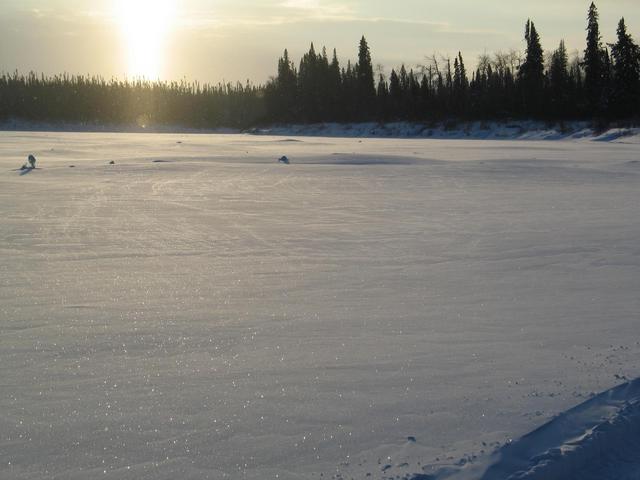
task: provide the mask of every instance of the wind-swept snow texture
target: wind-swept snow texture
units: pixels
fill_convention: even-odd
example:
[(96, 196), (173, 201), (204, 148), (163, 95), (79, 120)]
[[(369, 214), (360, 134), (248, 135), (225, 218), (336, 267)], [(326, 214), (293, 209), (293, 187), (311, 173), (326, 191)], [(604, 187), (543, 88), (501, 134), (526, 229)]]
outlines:
[[(492, 471), (534, 475), (545, 465), (581, 465), (573, 460), (596, 445), (604, 450), (603, 462), (588, 467), (588, 474), (621, 472), (627, 449), (637, 448), (637, 404), (614, 389), (607, 400), (594, 395), (639, 376), (640, 150), (637, 142), (418, 140), (207, 135), (0, 132), (0, 476), (1, 480), (160, 479), (380, 479), (441, 475), (446, 470), (468, 472), (494, 462)], [(580, 429), (565, 429), (562, 419), (591, 420), (593, 443), (575, 441)], [(36, 155), (39, 167), (24, 175), (19, 168), (28, 154)], [(557, 416), (591, 398), (590, 402), (542, 427)], [(619, 432), (636, 443), (616, 441)]]

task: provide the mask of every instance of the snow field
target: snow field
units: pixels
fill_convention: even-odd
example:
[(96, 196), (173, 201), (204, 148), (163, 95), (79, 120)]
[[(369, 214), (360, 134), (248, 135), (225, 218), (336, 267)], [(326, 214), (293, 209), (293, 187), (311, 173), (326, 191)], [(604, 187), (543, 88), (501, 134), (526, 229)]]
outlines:
[[(516, 439), (596, 393), (638, 376), (640, 364), (638, 327), (640, 262), (639, 147), (625, 143), (393, 140), (184, 135), (0, 132), (0, 479), (216, 479), (385, 478), (433, 473), (443, 468), (479, 462), (507, 441)], [(31, 152), (38, 158), (38, 169), (25, 174), (16, 170)], [(285, 154), (292, 165), (276, 162)]]

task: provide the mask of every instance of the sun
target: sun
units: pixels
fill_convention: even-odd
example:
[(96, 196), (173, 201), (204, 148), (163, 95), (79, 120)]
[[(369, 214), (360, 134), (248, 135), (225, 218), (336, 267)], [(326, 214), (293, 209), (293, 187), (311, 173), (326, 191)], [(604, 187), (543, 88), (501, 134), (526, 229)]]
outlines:
[(116, 0), (116, 14), (124, 39), (128, 60), (128, 76), (153, 80), (158, 79), (163, 72), (164, 56), (168, 34), (175, 14), (174, 0)]

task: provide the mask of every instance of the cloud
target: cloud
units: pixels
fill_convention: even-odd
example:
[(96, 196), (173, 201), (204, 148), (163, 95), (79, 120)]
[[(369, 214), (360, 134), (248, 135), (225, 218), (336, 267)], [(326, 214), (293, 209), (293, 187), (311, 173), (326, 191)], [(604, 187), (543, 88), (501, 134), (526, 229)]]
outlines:
[(282, 7), (286, 8), (305, 9), (316, 9), (320, 7), (320, 0), (288, 0), (279, 4)]
[(243, 2), (242, 8), (238, 7), (237, 2), (228, 0), (219, 0), (214, 7), (202, 0), (191, 0), (183, 3), (178, 21), (181, 27), (210, 28), (233, 26), (247, 27), (252, 26), (285, 25), (309, 21), (344, 21), (354, 19), (355, 14), (354, 4), (347, 1), (297, 0), (251, 1)]
[(307, 15), (311, 14), (315, 16), (330, 18), (352, 15), (355, 9), (350, 5), (344, 2), (339, 3), (332, 3), (322, 2), (319, 0), (286, 0), (278, 5), (279, 7), (292, 10), (298, 10)]

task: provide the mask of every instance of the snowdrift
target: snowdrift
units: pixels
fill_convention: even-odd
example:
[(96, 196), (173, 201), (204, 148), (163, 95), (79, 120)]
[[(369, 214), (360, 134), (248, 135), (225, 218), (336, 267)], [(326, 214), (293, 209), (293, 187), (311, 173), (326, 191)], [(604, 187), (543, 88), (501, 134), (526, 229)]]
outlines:
[(0, 122), (0, 131), (49, 132), (137, 133), (155, 133), (208, 134), (225, 135), (245, 133), (262, 136), (298, 136), (348, 138), (405, 138), (463, 140), (583, 140), (603, 142), (619, 142), (640, 144), (640, 127), (619, 127), (602, 130), (596, 130), (591, 122), (578, 121), (553, 124), (537, 121), (489, 122), (445, 122), (433, 123), (403, 122), (327, 123), (288, 125), (276, 125), (243, 130), (235, 128), (223, 128), (203, 129), (187, 128), (175, 125), (152, 125), (143, 127), (136, 125), (110, 125), (56, 122), (58, 123), (34, 122), (15, 119)]
[[(640, 478), (640, 378), (607, 391), (560, 415), (548, 423), (518, 440), (503, 447), (492, 456), (489, 467), (482, 473), (476, 465), (451, 476), (444, 474), (434, 477), (461, 480), (479, 479), (484, 480), (604, 480), (608, 479), (625, 480), (636, 480)], [(433, 478), (425, 475), (414, 477), (414, 480)]]
[(261, 129), (254, 129), (250, 133), (269, 135), (341, 137), (356, 138), (362, 137), (395, 138), (425, 138), (458, 140), (462, 139), (523, 140), (586, 140), (611, 142), (618, 141), (640, 143), (640, 128), (614, 128), (601, 132), (594, 130), (589, 122), (573, 122), (552, 125), (534, 121), (521, 121), (517, 122), (470, 122), (429, 124), (405, 122), (381, 123), (364, 123), (348, 124), (326, 123), (307, 125), (296, 125), (278, 126)]

